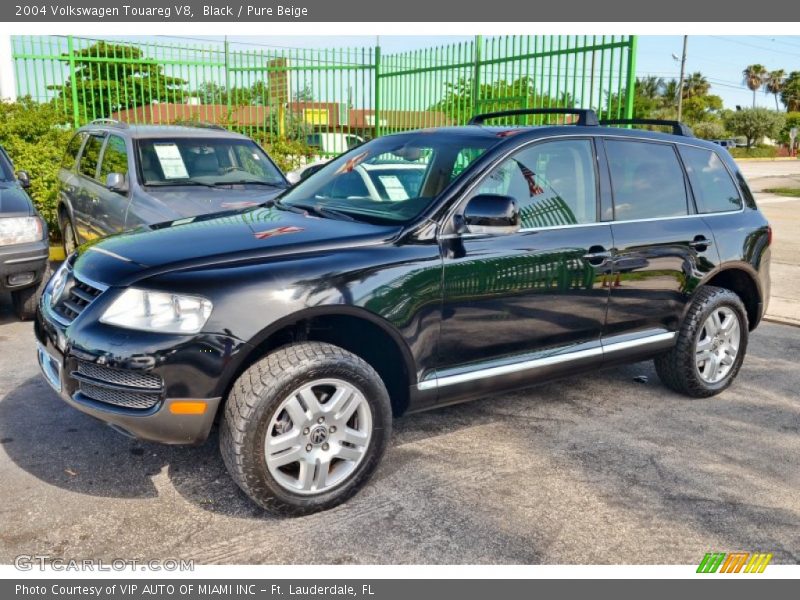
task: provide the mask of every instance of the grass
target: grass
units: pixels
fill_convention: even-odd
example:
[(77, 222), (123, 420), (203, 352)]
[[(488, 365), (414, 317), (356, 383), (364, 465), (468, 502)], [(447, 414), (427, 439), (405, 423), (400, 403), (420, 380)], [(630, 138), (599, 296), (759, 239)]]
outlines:
[(794, 197), (800, 197), (800, 188), (780, 187), (778, 188), (773, 188), (764, 190), (764, 191), (775, 194), (783, 196)]

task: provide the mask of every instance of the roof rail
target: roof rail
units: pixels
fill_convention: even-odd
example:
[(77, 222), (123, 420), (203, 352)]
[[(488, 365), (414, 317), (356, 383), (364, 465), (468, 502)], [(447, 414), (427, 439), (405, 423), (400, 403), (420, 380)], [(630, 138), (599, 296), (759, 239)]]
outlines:
[(184, 125), (190, 127), (209, 129), (227, 131), (227, 128), (219, 124), (207, 122), (189, 122)]
[(108, 125), (117, 127), (122, 128), (127, 128), (129, 125), (125, 122), (110, 118), (98, 118), (91, 121), (88, 125)]
[(673, 136), (695, 137), (692, 130), (688, 125), (676, 120), (644, 119), (607, 119), (600, 121), (600, 126), (613, 125), (653, 125), (671, 127)]
[(551, 114), (572, 115), (578, 116), (578, 120), (575, 125), (584, 126), (597, 126), (599, 123), (597, 115), (593, 110), (589, 109), (557, 108), (534, 108), (530, 109), (518, 109), (474, 115), (468, 124), (473, 125), (478, 125), (483, 124), (485, 120), (495, 118), (520, 115), (547, 115)]

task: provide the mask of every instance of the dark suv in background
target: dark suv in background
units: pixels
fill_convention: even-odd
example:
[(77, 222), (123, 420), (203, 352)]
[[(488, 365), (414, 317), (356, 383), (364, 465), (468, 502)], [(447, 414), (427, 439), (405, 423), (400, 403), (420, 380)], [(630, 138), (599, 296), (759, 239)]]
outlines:
[[(680, 123), (669, 123), (673, 134), (603, 126), (591, 110), (522, 110), (524, 114), (575, 113), (575, 125), (527, 127), (483, 125), (490, 118), (509, 119), (521, 111), (477, 116), (470, 125), (388, 135), (350, 150), (264, 206), (193, 218), (110, 238), (70, 256), (45, 289), (35, 329), (43, 373), (67, 403), (130, 435), (167, 443), (197, 443), (205, 440), (216, 417), (221, 420), (221, 453), (234, 480), (255, 502), (268, 509), (299, 515), (333, 506), (353, 495), (375, 470), (389, 439), (393, 416), (478, 397), (628, 361), (652, 359), (665, 386), (691, 397), (715, 396), (731, 384), (743, 363), (750, 331), (760, 323), (768, 297), (771, 230), (730, 155), (720, 146), (694, 138)], [(364, 188), (363, 172), (379, 168), (377, 196)], [(420, 177), (397, 177), (409, 168)]]
[(259, 204), (273, 197), (288, 186), (285, 177), (264, 151), (251, 139), (216, 126), (177, 126), (133, 125), (111, 120), (98, 120), (80, 129), (69, 143), (60, 170), (59, 223), (66, 252), (71, 253), (79, 244), (115, 233), (161, 222)]
[(10, 291), (16, 315), (22, 319), (34, 318), (40, 289), (47, 278), (49, 253), (48, 234), (45, 221), (38, 212), (26, 190), (30, 185), (29, 175), (23, 170), (15, 175), (13, 165), (5, 150), (0, 146), (0, 291)]

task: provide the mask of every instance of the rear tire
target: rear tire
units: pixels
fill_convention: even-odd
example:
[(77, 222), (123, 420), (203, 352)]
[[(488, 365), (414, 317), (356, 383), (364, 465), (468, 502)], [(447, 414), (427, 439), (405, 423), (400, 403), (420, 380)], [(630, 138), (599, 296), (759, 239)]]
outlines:
[(220, 431), (220, 448), (226, 467), (236, 483), (258, 505), (272, 512), (293, 516), (303, 515), (331, 508), (349, 499), (367, 482), (377, 467), (387, 447), (391, 432), (391, 405), (385, 385), (373, 368), (359, 357), (337, 346), (319, 342), (304, 342), (286, 346), (271, 353), (247, 369), (234, 384), (228, 398)]
[(39, 299), (51, 275), (49, 263), (45, 268), (41, 281), (36, 285), (11, 292), (13, 306), (16, 314), (20, 320), (25, 321), (33, 319), (36, 313), (36, 310)]
[(745, 357), (748, 340), (748, 322), (746, 310), (738, 295), (727, 289), (710, 286), (704, 286), (698, 290), (679, 331), (676, 344), (670, 351), (655, 358), (655, 367), (661, 381), (670, 389), (691, 397), (700, 398), (714, 396), (729, 387), (737, 375)]

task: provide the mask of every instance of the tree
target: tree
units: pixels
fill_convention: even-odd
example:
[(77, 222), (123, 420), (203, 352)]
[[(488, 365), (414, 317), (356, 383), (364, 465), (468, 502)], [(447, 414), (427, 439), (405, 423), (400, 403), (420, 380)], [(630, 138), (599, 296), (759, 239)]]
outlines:
[(786, 108), (787, 112), (793, 112), (800, 111), (800, 71), (792, 71), (785, 79), (781, 93), (781, 99)]
[(690, 98), (702, 96), (706, 96), (710, 90), (711, 86), (706, 77), (700, 72), (694, 72), (688, 76), (684, 82), (683, 95), (684, 100)]
[(693, 124), (692, 127), (694, 135), (699, 138), (712, 140), (725, 138), (727, 133), (724, 124), (718, 121), (706, 121)]
[[(61, 102), (73, 103), (73, 86), (80, 116), (83, 121), (111, 116), (115, 112), (126, 109), (149, 105), (154, 102), (184, 102), (186, 94), (184, 87), (186, 82), (179, 78), (166, 75), (162, 66), (152, 59), (145, 57), (141, 49), (131, 45), (118, 45), (100, 41), (74, 53), (75, 69), (62, 85), (48, 87), (57, 91)], [(69, 60), (69, 55), (63, 54), (64, 60)]]
[(753, 144), (759, 142), (763, 137), (778, 138), (785, 121), (784, 115), (778, 112), (763, 108), (754, 108), (731, 112), (725, 117), (725, 125), (732, 133), (745, 137), (747, 142), (747, 148), (751, 148)]
[(782, 92), (786, 79), (786, 75), (783, 69), (771, 71), (767, 74), (764, 84), (765, 88), (765, 93), (773, 94), (775, 100), (776, 110), (779, 110), (778, 97)]
[(760, 64), (754, 64), (746, 67), (742, 72), (743, 78), (743, 82), (753, 93), (753, 109), (756, 105), (756, 91), (764, 85), (764, 81), (768, 73), (766, 67)]

